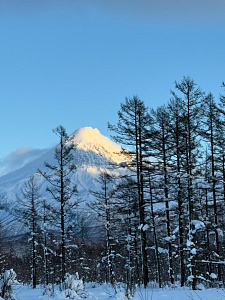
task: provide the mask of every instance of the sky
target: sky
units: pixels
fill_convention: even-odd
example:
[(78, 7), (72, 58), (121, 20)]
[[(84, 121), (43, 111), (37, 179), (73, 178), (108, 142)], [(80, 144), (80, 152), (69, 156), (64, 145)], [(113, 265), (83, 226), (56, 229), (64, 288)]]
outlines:
[(58, 141), (52, 130), (62, 124), (66, 129), (68, 134), (72, 134), (77, 128), (88, 126), (99, 129), (103, 135), (110, 136), (106, 123), (117, 124), (117, 111), (125, 98), (137, 95), (145, 102), (146, 106), (155, 108), (168, 102), (170, 98), (170, 90), (174, 90), (174, 81), (181, 81), (184, 76), (190, 76), (206, 93), (212, 92), (217, 100), (224, 91), (220, 86), (225, 79), (225, 21), (224, 17), (225, 5), (224, 0), (38, 0), (0, 0), (0, 116), (1, 120), (0, 175), (8, 172), (41, 155), (49, 148), (54, 146)]

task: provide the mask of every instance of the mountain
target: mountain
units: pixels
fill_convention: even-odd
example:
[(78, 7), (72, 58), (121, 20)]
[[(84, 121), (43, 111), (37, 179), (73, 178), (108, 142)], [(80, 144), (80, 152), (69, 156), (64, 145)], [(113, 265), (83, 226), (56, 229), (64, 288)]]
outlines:
[[(121, 149), (119, 146), (106, 137), (101, 134), (98, 129), (94, 129), (90, 127), (85, 127), (77, 130), (69, 137), (68, 141), (69, 145), (71, 143), (75, 146), (74, 157), (77, 168), (75, 172), (71, 177), (71, 181), (77, 185), (78, 191), (78, 197), (83, 200), (83, 206), (93, 198), (90, 194), (88, 190), (98, 190), (99, 188), (96, 180), (103, 169), (111, 169), (113, 165), (118, 165), (125, 161), (125, 157), (120, 153)], [(29, 178), (29, 177), (37, 172), (38, 168), (44, 171), (48, 171), (45, 166), (45, 162), (47, 162), (54, 165), (54, 155), (56, 146), (51, 149), (42, 156), (35, 160), (27, 164), (21, 168), (0, 177), (0, 195), (5, 198), (2, 209), (6, 205), (9, 207), (13, 207), (17, 201), (16, 195), (19, 195), (25, 183)], [(8, 221), (8, 214), (6, 214), (4, 208), (0, 212), (0, 216), (1, 220), (6, 218), (9, 224), (8, 227), (8, 231), (13, 232), (18, 232), (20, 230), (18, 225), (16, 231), (14, 225), (10, 227), (10, 221)], [(40, 178), (41, 193), (45, 193), (45, 197), (50, 198), (50, 195), (45, 192), (46, 191), (47, 183), (44, 178)], [(119, 172), (118, 167), (116, 172)]]
[(90, 127), (87, 127), (76, 130), (69, 138), (68, 142), (73, 144), (76, 148), (75, 155), (75, 162), (78, 166), (82, 166), (86, 165), (91, 166), (91, 165), (98, 166), (106, 166), (110, 163), (114, 163), (119, 164), (125, 158), (120, 155), (121, 148), (116, 144), (106, 137), (100, 134), (99, 129), (94, 129)]

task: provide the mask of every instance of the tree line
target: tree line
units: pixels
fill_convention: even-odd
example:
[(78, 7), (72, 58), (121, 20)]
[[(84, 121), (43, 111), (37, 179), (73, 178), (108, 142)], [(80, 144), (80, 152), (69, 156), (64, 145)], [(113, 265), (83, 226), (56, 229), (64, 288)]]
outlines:
[[(62, 286), (68, 273), (78, 272), (87, 281), (107, 282), (114, 285), (118, 282), (125, 282), (127, 299), (133, 296), (135, 286), (143, 284), (146, 288), (150, 282), (154, 282), (161, 287), (166, 284), (175, 285), (178, 281), (181, 286), (188, 285), (195, 289), (199, 288), (202, 283), (205, 287), (223, 285), (225, 251), (224, 247), (225, 161), (225, 97), (221, 96), (217, 102), (211, 93), (205, 94), (190, 77), (184, 77), (181, 82), (176, 82), (168, 103), (156, 109), (150, 109), (136, 96), (124, 100), (118, 112), (118, 121), (116, 125), (108, 124), (113, 140), (123, 146), (121, 153), (127, 159), (118, 165), (111, 164), (109, 168), (101, 170), (98, 181), (100, 189), (89, 192), (96, 199), (89, 204), (88, 213), (83, 215), (79, 213), (79, 198), (76, 185), (71, 182), (70, 175), (76, 171), (73, 154), (74, 145), (69, 142), (69, 138), (62, 126), (57, 127), (54, 132), (59, 136), (60, 142), (55, 152), (55, 165), (46, 163), (46, 171), (38, 170), (37, 174), (31, 177), (22, 189), (18, 202), (17, 216), (22, 216), (29, 231), (30, 241), (27, 246), (30, 253), (19, 257), (16, 253), (12, 255), (19, 268), (22, 263), (25, 267), (21, 275), (26, 282), (31, 274), (34, 289), (37, 283), (45, 284), (61, 282)], [(40, 178), (48, 182), (47, 192), (51, 195), (52, 202), (46, 202), (37, 185)], [(98, 224), (98, 234), (93, 234), (93, 224)], [(1, 261), (3, 269), (8, 262), (3, 259)]]
[[(211, 92), (207, 95), (188, 77), (184, 77), (181, 82), (175, 82), (175, 90), (171, 92), (172, 96), (168, 104), (154, 109), (148, 109), (138, 97), (128, 98), (121, 105), (118, 115), (118, 123), (114, 125), (109, 124), (109, 128), (114, 134), (112, 139), (132, 150), (124, 150), (131, 158), (128, 166), (133, 174), (127, 177), (129, 189), (133, 184), (132, 189), (125, 199), (125, 205), (133, 200), (133, 208), (128, 213), (127, 217), (130, 228), (132, 244), (132, 253), (128, 253), (134, 258), (128, 270), (129, 276), (147, 286), (149, 280), (156, 280), (161, 288), (164, 280), (173, 284), (179, 279), (181, 286), (188, 284), (194, 289), (198, 289), (199, 283), (210, 284), (214, 281), (223, 282), (224, 272), (224, 243), (223, 234), (224, 230), (225, 172), (224, 132), (225, 120), (224, 98), (222, 95), (217, 104)], [(132, 226), (130, 221), (136, 219), (136, 224)], [(119, 194), (123, 190), (123, 186), (119, 186)], [(165, 275), (165, 265), (167, 270)], [(136, 259), (136, 267), (134, 263)]]

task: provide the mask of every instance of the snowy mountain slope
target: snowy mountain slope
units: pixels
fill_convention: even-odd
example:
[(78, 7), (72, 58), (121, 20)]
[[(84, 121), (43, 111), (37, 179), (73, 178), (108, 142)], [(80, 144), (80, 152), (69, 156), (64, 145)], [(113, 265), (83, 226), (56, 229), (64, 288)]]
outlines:
[(121, 150), (121, 148), (106, 137), (105, 137), (99, 133), (98, 129), (93, 129), (89, 127), (85, 127), (77, 130), (69, 139), (69, 142), (74, 144), (77, 150), (75, 153), (75, 158), (77, 165), (82, 163), (90, 165), (101, 165), (108, 162), (105, 161), (111, 161), (115, 163), (120, 163), (125, 158), (118, 154)]
[[(104, 136), (96, 129), (89, 127), (77, 129), (69, 138), (68, 143), (72, 143), (75, 147), (74, 156), (77, 168), (75, 172), (71, 177), (71, 181), (77, 185), (78, 191), (78, 197), (83, 200), (83, 205), (88, 202), (91, 201), (92, 197), (89, 192), (90, 189), (95, 190), (99, 189), (98, 183), (96, 181), (101, 170), (111, 168), (112, 164), (118, 164), (124, 161), (126, 159), (120, 153), (121, 148)], [(44, 171), (46, 171), (45, 162), (55, 165), (55, 161), (54, 157), (55, 147), (39, 158), (29, 163), (21, 168), (1, 177), (0, 178), (0, 195), (6, 199), (9, 206), (16, 204), (17, 200), (16, 195), (19, 195), (25, 183), (29, 178), (29, 177), (37, 172), (38, 168)], [(40, 178), (41, 192), (45, 194), (45, 197), (50, 198), (49, 194), (45, 193), (47, 184), (44, 178)], [(0, 211), (0, 216), (4, 217), (4, 211)], [(13, 231), (8, 224), (8, 230)], [(17, 233), (20, 226), (17, 226)]]
[[(118, 164), (123, 161), (124, 161), (125, 157), (121, 156), (120, 152), (121, 148), (106, 137), (100, 134), (99, 130), (89, 127), (77, 129), (69, 138), (68, 143), (72, 143), (75, 147), (74, 156), (77, 169), (73, 176), (72, 180), (78, 185), (78, 190), (81, 191), (90, 189), (99, 173), (101, 169), (108, 168), (114, 163)], [(42, 156), (19, 169), (0, 177), (0, 195), (7, 194), (15, 194), (19, 193), (24, 183), (31, 175), (36, 173), (38, 169), (46, 171), (45, 162), (55, 165), (55, 160), (54, 158), (55, 146)], [(11, 195), (10, 199), (15, 198)]]
[(39, 167), (40, 169), (44, 168), (44, 162), (53, 162), (54, 152), (54, 148), (53, 148), (49, 150), (49, 151), (39, 158), (35, 160), (30, 162), (24, 166), (9, 173), (0, 177), (0, 186), (1, 190), (10, 188), (14, 185), (17, 185), (19, 181), (22, 181), (27, 178), (31, 175), (38, 171), (37, 170)]

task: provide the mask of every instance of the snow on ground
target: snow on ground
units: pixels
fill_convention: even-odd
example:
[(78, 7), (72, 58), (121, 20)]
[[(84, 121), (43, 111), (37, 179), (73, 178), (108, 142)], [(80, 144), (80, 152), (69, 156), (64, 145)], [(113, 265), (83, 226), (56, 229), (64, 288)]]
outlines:
[[(160, 289), (154, 288), (153, 289), (149, 288), (146, 292), (142, 288), (141, 290), (137, 290), (134, 298), (131, 299), (136, 300), (225, 300), (225, 289), (212, 289), (197, 291), (193, 291), (189, 289), (185, 288), (186, 289), (177, 288), (173, 289), (169, 288)], [(94, 287), (89, 284), (86, 287), (89, 295), (87, 300), (113, 300), (111, 299), (120, 300), (126, 300), (123, 289), (117, 289), (117, 295), (114, 291), (110, 286), (105, 284)], [(34, 290), (30, 287), (18, 285), (14, 287), (15, 295), (17, 300), (39, 300), (37, 299), (46, 300), (61, 300), (65, 298), (60, 291), (56, 290), (54, 297), (48, 297), (42, 293), (43, 289), (40, 287)], [(77, 300), (83, 298), (76, 298)]]

